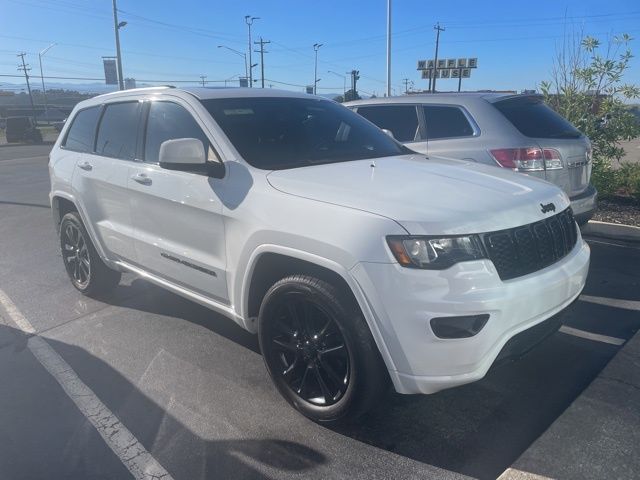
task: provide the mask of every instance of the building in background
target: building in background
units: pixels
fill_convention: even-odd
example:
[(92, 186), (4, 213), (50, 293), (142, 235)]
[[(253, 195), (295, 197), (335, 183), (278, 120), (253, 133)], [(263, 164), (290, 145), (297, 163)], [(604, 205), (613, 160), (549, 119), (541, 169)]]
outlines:
[(136, 88), (136, 80), (133, 78), (125, 78), (124, 81), (124, 88), (127, 89), (132, 89)]

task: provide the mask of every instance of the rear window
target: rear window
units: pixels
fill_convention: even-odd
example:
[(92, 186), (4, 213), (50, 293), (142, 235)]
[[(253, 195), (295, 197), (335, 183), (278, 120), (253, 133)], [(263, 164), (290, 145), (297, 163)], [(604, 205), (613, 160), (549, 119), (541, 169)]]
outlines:
[(388, 130), (392, 133), (395, 139), (402, 142), (410, 142), (419, 139), (418, 130), (419, 124), (416, 107), (412, 105), (406, 105), (402, 106), (396, 105), (391, 105), (387, 106), (379, 106), (359, 107), (356, 112), (380, 128)]
[(96, 106), (79, 111), (75, 116), (67, 134), (64, 145), (65, 148), (80, 152), (92, 152), (94, 146), (95, 134), (96, 128), (100, 113), (100, 107)]
[(125, 102), (107, 105), (99, 125), (96, 148), (96, 154), (127, 160), (133, 160), (136, 152), (140, 106), (140, 102)]
[(426, 121), (427, 133), (427, 139), (431, 140), (446, 138), (466, 137), (474, 135), (474, 130), (466, 116), (459, 107), (439, 106), (423, 106)]
[(518, 97), (496, 102), (493, 104), (523, 135), (533, 138), (560, 138), (568, 139), (581, 137), (581, 132), (560, 115), (545, 104), (541, 98), (537, 97)]

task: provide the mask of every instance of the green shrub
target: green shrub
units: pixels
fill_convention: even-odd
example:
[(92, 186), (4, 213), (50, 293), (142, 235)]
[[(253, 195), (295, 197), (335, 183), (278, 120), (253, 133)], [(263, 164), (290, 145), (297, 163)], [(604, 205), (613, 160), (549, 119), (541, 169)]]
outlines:
[(616, 173), (617, 193), (627, 196), (631, 196), (640, 201), (640, 164), (636, 163), (624, 163)]
[(593, 159), (593, 164), (591, 182), (595, 187), (597, 189), (599, 198), (606, 198), (615, 194), (619, 188), (619, 177), (618, 172), (612, 168), (609, 160), (598, 157)]
[(620, 142), (640, 137), (640, 124), (627, 102), (640, 97), (640, 86), (623, 83), (633, 57), (630, 47), (632, 39), (628, 34), (610, 38), (603, 50), (600, 40), (578, 33), (565, 39), (554, 60), (551, 80), (542, 82), (540, 86), (546, 102), (590, 138), (593, 150), (593, 161), (592, 182), (603, 198), (619, 193), (638, 196), (640, 179), (640, 165), (629, 166), (615, 171), (610, 164), (614, 160), (619, 161), (625, 154)]

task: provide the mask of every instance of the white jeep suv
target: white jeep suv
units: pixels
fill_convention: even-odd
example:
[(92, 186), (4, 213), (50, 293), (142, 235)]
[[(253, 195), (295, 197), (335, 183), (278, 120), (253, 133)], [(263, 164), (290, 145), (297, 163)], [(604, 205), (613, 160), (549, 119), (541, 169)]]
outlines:
[(550, 183), (477, 163), (425, 157), (410, 151), (351, 110), (323, 98), (268, 89), (181, 89), (164, 87), (124, 91), (100, 96), (77, 104), (50, 155), (51, 203), (59, 233), (64, 264), (73, 285), (84, 294), (97, 295), (117, 286), (121, 272), (130, 272), (225, 315), (259, 337), (265, 364), (278, 390), (298, 411), (319, 422), (357, 416), (375, 403), (390, 381), (399, 393), (429, 393), (481, 379), (498, 358), (523, 351), (558, 327), (558, 313), (576, 299), (586, 282), (590, 252), (574, 222), (566, 193)]

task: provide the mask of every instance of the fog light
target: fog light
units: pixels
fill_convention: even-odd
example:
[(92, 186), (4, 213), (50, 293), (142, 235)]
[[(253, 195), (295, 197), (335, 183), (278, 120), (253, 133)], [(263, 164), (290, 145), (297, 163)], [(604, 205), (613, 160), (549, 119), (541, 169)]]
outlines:
[(430, 322), (431, 327), (435, 335), (439, 338), (447, 339), (466, 338), (473, 337), (483, 329), (489, 318), (489, 314), (480, 314), (482, 315), (442, 317), (432, 318)]

